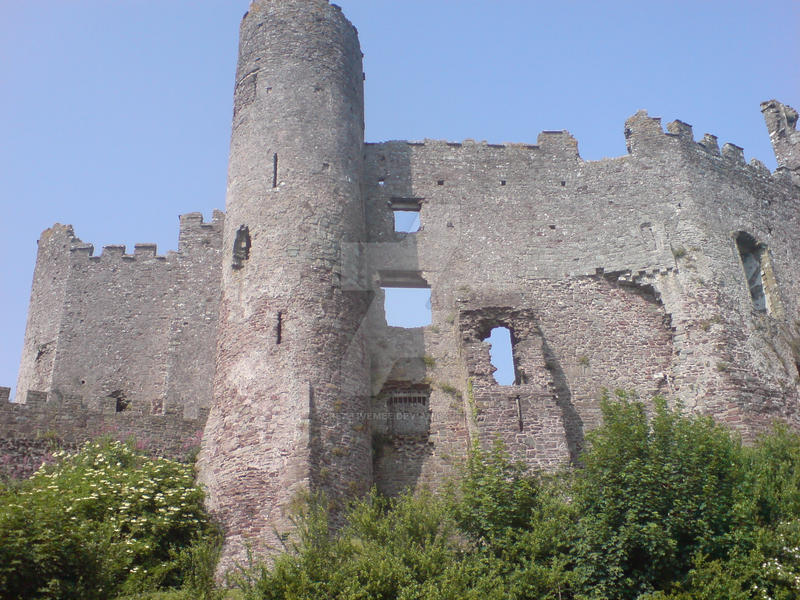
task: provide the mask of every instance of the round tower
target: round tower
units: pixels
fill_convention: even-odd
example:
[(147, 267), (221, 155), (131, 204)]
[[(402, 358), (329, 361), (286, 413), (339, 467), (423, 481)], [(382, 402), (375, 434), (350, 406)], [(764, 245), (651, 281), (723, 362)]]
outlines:
[(258, 548), (281, 547), (276, 536), (290, 531), (287, 513), (292, 501), (307, 491), (323, 491), (333, 503), (367, 490), (371, 482), (371, 447), (367, 416), (369, 391), (367, 358), (360, 328), (367, 305), (367, 294), (342, 282), (343, 255), (365, 239), (361, 185), (363, 165), (363, 82), (362, 57), (356, 31), (337, 7), (324, 0), (254, 0), (241, 25), (227, 191), (222, 284), (214, 401), (203, 438), (199, 466), (209, 505), (227, 530), (221, 570), (244, 558), (246, 543)]

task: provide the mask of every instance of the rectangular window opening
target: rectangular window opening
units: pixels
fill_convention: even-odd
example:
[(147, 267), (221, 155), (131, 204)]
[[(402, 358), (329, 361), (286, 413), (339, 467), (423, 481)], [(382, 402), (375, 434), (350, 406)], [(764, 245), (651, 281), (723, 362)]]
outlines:
[(420, 213), (418, 209), (416, 211), (395, 209), (393, 210), (394, 222), (394, 231), (398, 233), (417, 233), (420, 229)]
[(393, 212), (394, 224), (394, 231), (398, 233), (416, 233), (421, 229), (420, 218), (421, 200), (416, 198), (393, 198), (389, 204)]
[(495, 380), (499, 385), (508, 386), (517, 384), (516, 377), (513, 353), (513, 348), (511, 331), (507, 327), (499, 326), (492, 329), (489, 336), (484, 341), (491, 343), (490, 352), (490, 357), (491, 363), (495, 370), (493, 376)]
[(392, 327), (412, 328), (428, 326), (432, 323), (431, 288), (418, 286), (412, 287), (388, 286), (381, 286), (384, 293), (384, 307), (387, 324)]

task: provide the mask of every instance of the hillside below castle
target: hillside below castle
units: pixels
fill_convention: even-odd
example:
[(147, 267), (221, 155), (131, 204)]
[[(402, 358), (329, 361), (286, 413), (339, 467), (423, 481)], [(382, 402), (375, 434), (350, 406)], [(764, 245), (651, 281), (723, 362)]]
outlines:
[[(750, 438), (778, 419), (800, 428), (800, 272), (800, 143), (796, 110), (772, 99), (761, 106), (779, 166), (773, 174), (757, 160), (746, 165), (741, 148), (707, 134), (697, 141), (690, 125), (676, 120), (666, 126), (641, 111), (624, 123), (627, 156), (584, 162), (575, 139), (566, 131), (544, 131), (533, 146), (440, 141), (364, 143), (362, 57), (356, 32), (338, 8), (322, 0), (257, 0), (242, 22), (226, 208), (206, 223), (198, 212), (181, 216), (178, 251), (161, 256), (154, 245), (106, 246), (99, 255), (68, 226), (56, 225), (41, 234), (15, 403), (8, 403), (8, 387), (0, 390), (0, 441), (9, 474), (24, 474), (36, 467), (54, 438), (69, 446), (100, 435), (132, 436), (156, 453), (180, 459), (201, 443), (199, 468), (211, 508), (227, 529), (223, 565), (241, 557), (247, 540), (272, 541), (273, 530), (287, 528), (286, 507), (298, 491), (324, 489), (335, 503), (375, 486), (386, 494), (441, 481), (461, 462), (471, 444), (502, 439), (513, 454), (533, 467), (550, 469), (577, 459), (586, 433), (600, 422), (599, 398), (607, 387), (633, 390), (645, 398), (661, 393), (691, 411), (708, 413)], [(408, 328), (387, 325), (384, 303), (387, 288), (430, 289), (430, 324)], [(511, 385), (497, 384), (486, 338), (498, 327), (510, 333), (514, 373)], [(419, 228), (402, 226), (407, 215), (418, 216)]]

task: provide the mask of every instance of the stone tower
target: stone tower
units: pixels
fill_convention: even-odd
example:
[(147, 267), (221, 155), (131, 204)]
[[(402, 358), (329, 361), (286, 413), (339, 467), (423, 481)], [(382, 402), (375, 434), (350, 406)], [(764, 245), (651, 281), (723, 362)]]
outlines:
[(221, 569), (243, 556), (246, 542), (261, 548), (280, 544), (275, 535), (288, 531), (287, 512), (291, 500), (306, 490), (323, 490), (333, 502), (367, 490), (371, 481), (370, 437), (366, 420), (369, 400), (368, 361), (360, 327), (367, 307), (368, 295), (342, 284), (342, 250), (364, 241), (365, 222), (361, 187), (364, 150), (362, 57), (356, 31), (337, 7), (324, 0), (255, 0), (242, 20), (234, 103), (223, 248), (223, 276), (213, 405), (201, 446), (200, 478), (207, 488), (208, 504), (227, 530)]

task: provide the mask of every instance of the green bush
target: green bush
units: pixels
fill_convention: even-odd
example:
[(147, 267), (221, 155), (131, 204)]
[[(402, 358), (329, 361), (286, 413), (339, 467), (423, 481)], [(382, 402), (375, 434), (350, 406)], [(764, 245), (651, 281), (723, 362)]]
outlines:
[(151, 459), (138, 454), (131, 445), (107, 440), (85, 444), (78, 454), (56, 453), (57, 464), (43, 467), (28, 480), (0, 491), (0, 598), (109, 599), (120, 593), (131, 593), (183, 585), (188, 573), (186, 566), (190, 561), (180, 550), (213, 540), (214, 532), (203, 507), (203, 492), (195, 486), (192, 467), (164, 459)]
[(647, 418), (644, 405), (621, 397), (616, 403), (605, 400), (602, 405), (604, 424), (588, 436), (589, 449), (583, 457), (583, 468), (577, 471), (573, 490), (575, 509), (579, 516), (573, 553), (582, 597), (632, 599), (650, 591), (667, 589), (685, 578), (692, 566), (693, 557), (700, 554), (710, 560), (726, 558), (731, 548), (731, 531), (737, 523), (736, 507), (745, 483), (742, 448), (737, 438), (707, 417), (687, 416), (667, 409), (665, 400), (657, 398), (652, 419)]
[(587, 436), (587, 449), (578, 468), (547, 476), (530, 472), (513, 460), (499, 442), (489, 450), (471, 449), (461, 476), (437, 496), (424, 492), (387, 499), (374, 492), (335, 518), (342, 525), (333, 535), (327, 501), (312, 496), (299, 503), (295, 531), (287, 541), (287, 551), (262, 564), (257, 557), (230, 578), (237, 591), (215, 590), (213, 575), (220, 539), (202, 509), (202, 495), (188, 466), (140, 456), (128, 445), (111, 442), (88, 444), (77, 456), (59, 456), (60, 463), (43, 469), (29, 480), (0, 490), (0, 598), (19, 598), (151, 600), (379, 599), (582, 600), (616, 599), (665, 600), (788, 600), (800, 597), (800, 436), (780, 426), (750, 447), (743, 447), (736, 435), (705, 417), (684, 415), (657, 398), (650, 408), (623, 395), (602, 401), (603, 424)]
[(330, 536), (325, 500), (313, 497), (298, 516), (298, 541), (293, 552), (278, 556), (271, 567), (260, 565), (243, 570), (230, 581), (242, 589), (247, 600), (304, 598), (309, 599), (340, 600), (406, 598), (454, 599), (467, 598), (504, 599), (500, 582), (480, 581), (481, 565), (465, 562), (463, 543), (457, 538), (455, 525), (443, 500), (426, 493), (416, 496), (404, 495), (396, 499), (386, 499), (373, 492), (369, 497), (354, 504), (347, 516), (347, 524), (337, 537)]
[(513, 462), (500, 443), (487, 452), (473, 447), (461, 479), (439, 498), (425, 493), (388, 500), (375, 495), (355, 505), (339, 535), (331, 538), (325, 504), (311, 503), (298, 521), (298, 541), (290, 553), (278, 556), (273, 564), (242, 572), (246, 600), (304, 598), (349, 599), (480, 598), (571, 600), (629, 599), (670, 600), (787, 600), (800, 597), (800, 437), (780, 427), (753, 446), (744, 448), (735, 434), (706, 417), (682, 414), (657, 397), (649, 407), (624, 395), (602, 401), (603, 424), (587, 436), (588, 443), (579, 468), (549, 477), (532, 474)]

